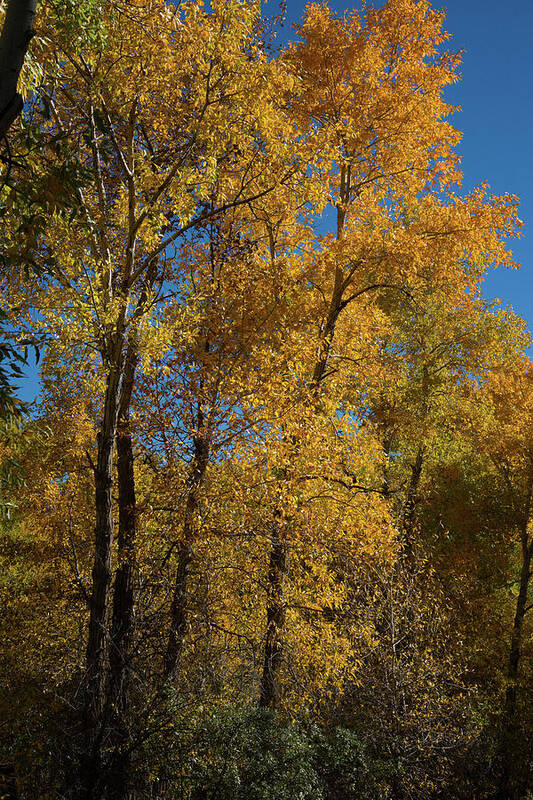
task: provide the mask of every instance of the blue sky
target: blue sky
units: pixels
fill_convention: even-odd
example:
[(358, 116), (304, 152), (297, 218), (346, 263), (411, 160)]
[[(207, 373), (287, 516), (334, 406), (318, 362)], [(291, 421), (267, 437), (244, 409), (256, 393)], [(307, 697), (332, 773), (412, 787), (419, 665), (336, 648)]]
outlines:
[[(447, 90), (446, 100), (463, 108), (452, 117), (455, 127), (463, 132), (463, 139), (457, 151), (462, 155), (463, 187), (465, 192), (486, 179), (494, 193), (508, 192), (520, 196), (519, 216), (524, 222), (521, 239), (512, 241), (512, 250), (521, 266), (520, 271), (499, 269), (490, 273), (485, 281), (484, 294), (489, 298), (498, 298), (527, 320), (529, 329), (533, 330), (533, 127), (533, 45), (533, 0), (454, 0), (433, 0), (432, 6), (447, 13), (446, 30), (453, 35), (447, 47), (452, 51), (464, 50), (460, 81)], [(288, 0), (284, 37), (289, 33), (291, 23), (302, 18), (306, 3), (301, 0)], [(330, 7), (339, 14), (361, 4), (348, 4), (342, 0), (331, 0)], [(270, 0), (265, 7), (271, 14), (277, 7), (277, 0)]]
[[(464, 51), (460, 81), (447, 90), (447, 100), (463, 109), (452, 118), (455, 126), (464, 133), (459, 149), (464, 175), (464, 192), (486, 179), (495, 193), (509, 192), (519, 196), (521, 202), (519, 216), (525, 222), (521, 239), (513, 242), (514, 258), (522, 264), (519, 271), (499, 269), (490, 273), (485, 282), (484, 293), (489, 298), (498, 298), (527, 320), (529, 329), (533, 330), (533, 116), (532, 68), (533, 2), (529, 0), (449, 0), (434, 0), (433, 6), (447, 11), (446, 29), (453, 35), (449, 45), (450, 49)], [(304, 0), (288, 0), (287, 21), (282, 35), (284, 39), (291, 35), (291, 24), (302, 17), (305, 6)], [(30, 368), (27, 380), (22, 381), (21, 396), (26, 400), (33, 400), (37, 389), (36, 370)], [(331, 0), (330, 6), (339, 14), (354, 7), (341, 0)], [(267, 14), (277, 13), (278, 0), (269, 0), (263, 7)]]

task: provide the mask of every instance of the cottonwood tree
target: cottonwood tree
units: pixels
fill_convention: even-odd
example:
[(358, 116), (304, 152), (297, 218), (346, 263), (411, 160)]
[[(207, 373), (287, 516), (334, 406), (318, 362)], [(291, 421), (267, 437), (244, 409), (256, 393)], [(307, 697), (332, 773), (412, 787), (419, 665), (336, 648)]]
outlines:
[[(489, 199), (485, 186), (462, 199), (450, 187), (460, 178), (453, 149), (459, 135), (444, 118), (453, 110), (442, 99), (443, 88), (453, 80), (459, 56), (439, 53), (447, 36), (442, 30), (443, 16), (425, 5), (390, 1), (382, 9), (348, 14), (339, 21), (326, 6), (310, 5), (303, 23), (296, 29), (300, 39), (281, 56), (301, 88), (292, 110), (303, 130), (312, 130), (320, 142), (323, 159), (320, 165), (336, 214), (336, 228), (318, 243), (313, 284), (319, 294), (318, 328), (308, 330), (315, 349), (307, 368), (308, 404), (326, 406), (334, 415), (342, 400), (337, 392), (342, 380), (343, 343), (362, 337), (359, 308), (381, 292), (412, 293), (430, 274), (434, 284), (448, 285), (451, 293), (468, 289), (483, 270), (477, 265), (489, 262), (510, 263), (510, 256), (494, 223), (500, 218), (505, 229), (516, 230), (514, 199), (507, 197)], [(283, 623), (283, 586), (287, 565), (284, 541), (290, 525), (288, 513), (273, 509), (273, 537), (269, 571), (270, 595), (260, 704), (270, 707), (276, 704), (276, 675), (281, 659)], [(292, 444), (297, 458), (297, 438)]]
[[(139, 340), (151, 331), (147, 321), (165, 282), (174, 242), (228, 207), (243, 205), (268, 194), (275, 186), (294, 180), (297, 163), (286, 142), (293, 140), (293, 126), (271, 92), (283, 90), (284, 78), (263, 58), (255, 27), (257, 11), (253, 4), (224, 4), (209, 14), (194, 4), (183, 13), (166, 5), (138, 2), (122, 13), (109, 14), (106, 47), (91, 42), (78, 54), (60, 25), (52, 31), (40, 58), (50, 79), (47, 101), (51, 111), (50, 128), (75, 149), (88, 183), (77, 190), (80, 212), (75, 220), (58, 219), (45, 240), (55, 259), (54, 275), (41, 296), (37, 288), (33, 304), (47, 317), (47, 330), (57, 336), (57, 354), (74, 347), (83, 367), (97, 371), (101, 382), (97, 445), (93, 463), (95, 487), (95, 544), (86, 663), (85, 728), (87, 735), (83, 790), (88, 798), (98, 791), (101, 738), (113, 700), (106, 688), (124, 685), (119, 674), (108, 684), (107, 657), (112, 651), (115, 671), (123, 670), (126, 660), (121, 654), (132, 618), (131, 574), (126, 566), (132, 550), (134, 514), (123, 511), (132, 504), (131, 459), (127, 430), (128, 410)], [(109, 628), (113, 538), (113, 457), (118, 428), (120, 433), (119, 482), (121, 504), (118, 563), (122, 565), (116, 578), (113, 628)], [(117, 641), (108, 647), (112, 630)]]
[(498, 798), (517, 797), (524, 792), (520, 784), (524, 770), (517, 755), (519, 722), (518, 713), (520, 690), (520, 670), (525, 638), (524, 628), (527, 614), (532, 608), (530, 594), (531, 565), (533, 558), (533, 539), (531, 525), (533, 486), (533, 455), (530, 436), (532, 405), (531, 363), (525, 355), (513, 370), (496, 372), (479, 392), (477, 423), (472, 432), (477, 448), (489, 458), (497, 480), (502, 485), (507, 496), (507, 512), (504, 524), (515, 550), (514, 569), (511, 586), (515, 586), (513, 617), (507, 660), (505, 691), (501, 716), (500, 767)]

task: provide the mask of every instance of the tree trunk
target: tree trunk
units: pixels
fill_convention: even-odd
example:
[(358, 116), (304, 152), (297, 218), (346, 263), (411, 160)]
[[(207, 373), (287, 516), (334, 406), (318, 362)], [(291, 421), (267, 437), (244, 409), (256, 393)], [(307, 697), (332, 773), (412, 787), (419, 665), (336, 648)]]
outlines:
[(314, 366), (311, 386), (316, 397), (320, 392), (320, 385), (325, 375), (328, 362), (334, 337), (336, 324), (342, 308), (341, 304), (342, 282), (342, 272), (337, 267), (335, 278), (335, 285), (333, 294), (325, 325), (322, 334), (320, 346), (319, 356)]
[(417, 502), (417, 495), (421, 477), (423, 465), (423, 447), (419, 446), (415, 460), (411, 467), (411, 474), (406, 497), (402, 513), (401, 524), (401, 530), (402, 544), (406, 551), (410, 551), (414, 543), (414, 534), (415, 514)]
[(430, 411), (430, 376), (428, 368), (424, 363), (421, 373), (421, 398), (420, 431), (422, 435), (420, 439), (415, 460), (411, 467), (411, 475), (402, 514), (400, 528), (402, 546), (407, 554), (411, 553), (414, 542), (414, 535), (415, 513), (418, 499), (417, 495), (421, 477), (424, 459), (424, 445), (426, 421)]
[(531, 562), (531, 551), (528, 549), (523, 559), (521, 571), (519, 594), (517, 600), (515, 615), (511, 640), (508, 669), (508, 683), (506, 693), (504, 708), (504, 713), (507, 718), (512, 719), (516, 711), (516, 687), (522, 644), (522, 635), (523, 623), (526, 611)]
[(5, 18), (0, 40), (0, 138), (5, 136), (11, 125), (21, 112), (23, 107), (23, 98), (17, 91), (17, 85), (29, 44), (34, 35), (33, 24), (37, 4), (37, 0), (8, 0)]
[(511, 800), (516, 796), (511, 785), (515, 755), (513, 751), (513, 741), (515, 737), (515, 722), (517, 703), (517, 684), (522, 646), (523, 630), (523, 622), (528, 609), (527, 605), (529, 584), (531, 573), (531, 563), (533, 556), (533, 541), (528, 538), (528, 528), (531, 509), (532, 486), (530, 486), (521, 534), (522, 563), (521, 567), (519, 591), (517, 599), (510, 648), (507, 675), (507, 685), (502, 718), (502, 738), (500, 747), (501, 755), (501, 772), (497, 800)]
[(389, 478), (390, 462), (390, 456), (393, 440), (392, 435), (384, 437), (383, 446), (383, 451), (385, 458), (383, 470), (382, 493), (385, 498), (389, 498), (391, 494)]
[[(267, 580), (267, 613), (263, 668), (260, 686), (259, 706), (263, 708), (274, 708), (278, 704), (279, 698), (278, 676), (283, 656), (283, 630), (285, 623), (285, 612), (283, 587), (287, 566), (286, 535), (287, 522), (284, 518), (284, 513), (279, 507), (274, 514), (273, 531)], [(325, 376), (338, 318), (342, 309), (342, 271), (336, 267), (334, 286), (327, 317), (322, 333), (318, 357), (312, 372), (311, 389), (315, 402), (320, 397), (322, 382)], [(342, 230), (344, 215), (338, 210), (338, 235)], [(288, 479), (286, 470), (282, 480)]]
[(286, 543), (284, 533), (284, 525), (279, 518), (274, 523), (272, 536), (269, 569), (267, 581), (268, 590), (267, 603), (267, 623), (264, 652), (264, 660), (260, 691), (259, 706), (263, 708), (275, 708), (279, 699), (279, 682), (278, 678), (283, 656), (283, 644), (282, 639), (285, 620), (285, 612), (283, 588), (287, 565)]
[[(283, 510), (279, 508), (275, 511), (267, 580), (267, 620), (262, 674), (260, 688), (259, 707), (273, 708), (277, 705), (279, 698), (278, 676), (283, 656), (283, 630), (285, 623), (285, 612), (283, 587), (287, 566), (286, 535), (287, 523)], [(343, 307), (342, 297), (345, 286), (343, 269), (336, 265), (333, 287), (325, 322), (321, 330), (317, 358), (311, 374), (310, 387), (314, 401), (318, 402), (331, 353), (337, 322)], [(350, 167), (342, 164), (340, 168), (340, 184), (339, 201), (337, 205), (337, 224), (336, 237), (338, 242), (343, 238), (346, 215), (346, 209), (350, 196)], [(271, 246), (271, 256), (274, 260), (274, 251)], [(288, 479), (286, 470), (282, 480)]]
[(101, 744), (103, 736), (103, 718), (108, 637), (109, 597), (111, 581), (111, 563), (113, 536), (112, 488), (113, 484), (112, 466), (122, 383), (122, 354), (120, 345), (113, 350), (119, 357), (111, 364), (108, 374), (102, 421), (97, 438), (98, 445), (97, 462), (94, 470), (95, 490), (95, 550), (92, 574), (92, 591), (90, 601), (90, 615), (86, 657), (86, 673), (84, 718), (85, 752), (81, 767), (83, 792), (87, 800), (92, 800), (97, 783), (101, 777)]
[(118, 565), (114, 585), (112, 623), (109, 662), (110, 672), (108, 694), (108, 703), (113, 715), (112, 729), (115, 736), (116, 757), (109, 784), (109, 800), (127, 800), (131, 795), (131, 755), (128, 749), (128, 743), (131, 735), (130, 678), (131, 647), (134, 630), (135, 601), (134, 584), (136, 557), (136, 505), (133, 452), (130, 425), (130, 405), (137, 361), (135, 347), (130, 344), (126, 358), (123, 386), (117, 426), (117, 465), (119, 518), (118, 541)]
[(179, 547), (177, 568), (171, 610), (170, 628), (164, 660), (164, 667), (163, 676), (165, 681), (172, 679), (175, 675), (178, 669), (188, 622), (187, 599), (187, 588), (190, 564), (193, 553), (193, 547), (197, 532), (197, 526), (196, 515), (199, 507), (200, 489), (205, 477), (209, 456), (209, 444), (204, 434), (195, 436), (194, 441), (195, 451), (188, 483), (188, 491), (181, 539)]

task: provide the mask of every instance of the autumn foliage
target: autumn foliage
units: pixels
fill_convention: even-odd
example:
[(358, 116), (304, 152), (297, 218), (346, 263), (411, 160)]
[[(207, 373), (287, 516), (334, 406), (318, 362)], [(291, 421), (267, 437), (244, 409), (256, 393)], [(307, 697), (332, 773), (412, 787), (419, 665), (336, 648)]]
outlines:
[(515, 266), (509, 244), (521, 232), (515, 196), (492, 196), (488, 184), (462, 194), (458, 144), (445, 89), (457, 79), (460, 54), (447, 52), (443, 16), (423, 0), (395, 0), (337, 17), (325, 4), (309, 4), (289, 43), (277, 45), (276, 24), (251, 0), (169, 3), (158, 0), (109, 1), (96, 22), (90, 4), (75, 25), (49, 3), (40, 7), (26, 109), (10, 143), (18, 159), (1, 189), (5, 337), (40, 346), (41, 396), (30, 418), (18, 426), (7, 418), (0, 432), (2, 527), (1, 759), (14, 768), (20, 798), (148, 799), (269, 798), (523, 798), (532, 781), (526, 748), (533, 732), (533, 709), (528, 698), (532, 485), (532, 372), (525, 324), (510, 310), (484, 300), (480, 288), (487, 269)]

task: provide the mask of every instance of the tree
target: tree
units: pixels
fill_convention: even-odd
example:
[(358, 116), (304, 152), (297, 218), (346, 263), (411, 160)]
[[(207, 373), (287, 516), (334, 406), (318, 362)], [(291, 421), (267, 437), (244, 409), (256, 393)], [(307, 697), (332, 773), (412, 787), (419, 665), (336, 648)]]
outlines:
[(533, 484), (533, 457), (530, 438), (532, 419), (531, 362), (525, 357), (511, 372), (496, 372), (482, 389), (485, 400), (483, 404), (486, 416), (482, 418), (476, 445), (490, 457), (494, 471), (505, 487), (508, 497), (507, 524), (511, 538), (517, 545), (518, 555), (515, 576), (511, 583), (519, 587), (516, 595), (509, 649), (504, 699), (501, 717), (500, 768), (498, 798), (519, 797), (524, 792), (521, 783), (523, 770), (517, 757), (518, 725), (517, 717), (520, 667), (524, 638), (524, 622), (531, 605), (529, 601), (529, 590), (533, 552), (533, 538), (531, 534), (531, 520)]
[[(37, 465), (20, 496), (24, 535), (35, 526), (35, 548), (24, 548), (9, 528), (6, 545), (18, 572), (27, 554), (32, 595), (49, 571), (54, 576), (33, 610), (17, 589), (15, 606), (28, 615), (24, 629), (32, 654), (43, 653), (34, 685), (50, 687), (49, 726), (69, 754), (50, 790), (94, 800), (169, 795), (180, 790), (180, 727), (197, 712), (200, 727), (223, 707), (261, 705), (257, 720), (278, 720), (272, 710), (337, 724), (343, 703), (352, 710), (341, 722), (357, 727), (354, 698), (393, 712), (380, 734), (395, 776), (375, 783), (398, 795), (416, 790), (400, 768), (406, 764), (436, 790), (445, 790), (443, 748), (469, 739), (458, 693), (448, 686), (464, 654), (453, 635), (439, 558), (444, 551), (433, 486), (444, 509), (458, 455), (467, 451), (465, 409), (490, 372), (513, 360), (525, 337), (520, 322), (480, 301), (478, 285), (489, 264), (513, 264), (505, 240), (519, 231), (515, 197), (492, 197), (484, 185), (462, 198), (457, 189), (456, 131), (448, 124), (443, 89), (453, 80), (459, 57), (444, 53), (443, 17), (423, 2), (399, 0), (338, 19), (325, 6), (309, 5), (296, 42), (272, 56), (258, 5), (246, 0), (179, 4), (137, 0), (126, 7), (104, 4), (101, 36), (74, 37), (64, 17), (45, 7), (50, 36), (35, 44), (43, 81), (32, 108), (45, 135), (33, 152), (33, 181), (43, 189), (37, 220), (25, 230), (36, 269), (2, 276), (11, 293), (4, 303), (7, 322), (28, 340), (38, 327), (47, 344), (41, 371), (45, 387), (40, 414), (51, 438), (34, 449)], [(30, 671), (12, 651), (7, 657), (20, 686)], [(430, 776), (417, 729), (441, 766)], [(38, 628), (52, 597), (60, 608), (50, 612), (52, 634)], [(6, 225), (6, 247), (15, 253), (19, 231)], [(6, 200), (5, 222), (18, 219), (16, 204)], [(471, 467), (485, 479), (487, 457)], [(452, 422), (462, 431), (458, 444), (452, 441)], [(217, 746), (205, 751), (218, 764)]]
[(8, 0), (6, 12), (0, 37), (0, 138), (4, 137), (15, 120), (21, 112), (23, 107), (23, 97), (17, 90), (19, 78), (30, 42), (34, 35), (33, 24), (38, 0)]
[[(444, 119), (451, 110), (442, 99), (443, 88), (453, 80), (459, 56), (439, 53), (439, 47), (447, 37), (442, 31), (443, 16), (429, 9), (429, 5), (388, 2), (381, 10), (368, 9), (363, 16), (354, 12), (338, 21), (326, 6), (310, 5), (298, 33), (302, 40), (289, 47), (283, 58), (302, 90), (294, 102), (294, 113), (303, 130), (312, 131), (320, 145), (322, 175), (336, 211), (336, 229), (317, 244), (313, 286), (319, 294), (317, 306), (318, 328), (311, 326), (308, 334), (315, 345), (307, 367), (307, 398), (302, 402), (327, 409), (331, 419), (343, 405), (342, 384), (347, 364), (367, 355), (345, 351), (346, 344), (371, 338), (372, 315), (368, 314), (366, 331), (358, 311), (363, 302), (366, 308), (385, 294), (416, 296), (424, 285), (443, 286), (456, 299), (477, 281), (486, 262), (510, 263), (504, 244), (487, 221), (501, 215), (514, 228), (512, 198), (486, 199), (484, 186), (462, 200), (449, 187), (459, 177), (453, 148), (458, 134)], [(281, 508), (271, 512), (274, 534), (271, 555), (271, 602), (267, 611), (267, 630), (261, 702), (265, 707), (275, 705), (275, 676), (280, 660), (283, 621), (282, 576), (288, 570), (280, 524), (286, 529), (289, 517)], [(298, 439), (292, 444), (297, 459)]]
[[(292, 181), (298, 164), (285, 143), (291, 139), (292, 125), (264, 86), (270, 79), (279, 87), (273, 68), (261, 58), (255, 27), (256, 9), (252, 3), (217, 7), (210, 15), (191, 5), (182, 21), (178, 10), (161, 5), (157, 12), (141, 2), (127, 12), (110, 17), (107, 47), (91, 42), (86, 52), (74, 52), (61, 26), (51, 33), (51, 45), (42, 55), (44, 66), (52, 80), (47, 100), (51, 113), (50, 127), (65, 141), (72, 141), (88, 182), (76, 190), (80, 213), (74, 220), (58, 220), (45, 238), (55, 262), (51, 280), (35, 305), (48, 318), (48, 331), (57, 334), (57, 356), (74, 342), (82, 349), (82, 363), (96, 370), (95, 353), (102, 359), (98, 380), (104, 382), (94, 467), (96, 524), (87, 657), (85, 727), (88, 737), (84, 792), (91, 797), (98, 774), (100, 733), (112, 700), (106, 693), (113, 530), (113, 454), (119, 425), (121, 449), (119, 486), (123, 509), (131, 503), (131, 448), (128, 444), (127, 421), (138, 350), (160, 292), (168, 279), (171, 248), (175, 242), (231, 207), (247, 205)], [(125, 620), (132, 612), (131, 581), (121, 572), (115, 587), (115, 672), (128, 662), (123, 655)], [(119, 563), (124, 564), (133, 548), (133, 510), (121, 516)], [(68, 313), (52, 311), (54, 294)], [(122, 686), (123, 678), (117, 675), (111, 685)], [(167, 86), (170, 75), (173, 94), (171, 104)], [(206, 41), (206, 51), (198, 51), (198, 41)], [(58, 57), (64, 72), (57, 74)], [(257, 115), (258, 98), (264, 111)]]

